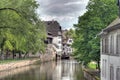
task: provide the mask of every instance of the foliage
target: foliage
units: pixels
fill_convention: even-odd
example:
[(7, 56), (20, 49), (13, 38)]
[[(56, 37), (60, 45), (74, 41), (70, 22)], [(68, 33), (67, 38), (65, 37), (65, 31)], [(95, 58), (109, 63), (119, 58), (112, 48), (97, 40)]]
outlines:
[(68, 30), (67, 31), (65, 34), (66, 37), (69, 38), (74, 38), (75, 36), (75, 31), (72, 29)]
[(88, 68), (92, 69), (96, 69), (97, 65), (97, 63), (91, 62), (89, 63), (88, 64)]
[(44, 40), (46, 37), (45, 32), (46, 34), (45, 28), (43, 24), (39, 18), (38, 20), (38, 14), (37, 16), (36, 9), (37, 9), (39, 5), (37, 4), (36, 0), (4, 0), (0, 0), (0, 37), (0, 49), (4, 51), (8, 50), (13, 51), (19, 51), (24, 53), (33, 52), (31, 53), (36, 53), (38, 51), (44, 51)]
[(78, 24), (75, 24), (75, 29), (76, 37), (74, 38), (74, 42), (73, 46), (75, 49), (74, 55), (80, 60), (85, 62), (83, 63), (86, 64), (90, 62), (91, 60), (99, 62), (100, 58), (100, 41), (99, 37), (96, 37), (100, 32), (103, 28), (107, 27), (117, 16), (118, 11), (117, 10), (116, 1), (114, 0), (90, 0), (87, 7), (87, 12), (83, 15), (79, 17)]

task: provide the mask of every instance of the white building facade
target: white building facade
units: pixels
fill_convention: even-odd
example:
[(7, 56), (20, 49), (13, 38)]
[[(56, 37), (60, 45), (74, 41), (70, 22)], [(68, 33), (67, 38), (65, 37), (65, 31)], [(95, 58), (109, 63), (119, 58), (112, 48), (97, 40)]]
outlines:
[(53, 37), (53, 42), (52, 42), (56, 48), (55, 48), (57, 52), (58, 55), (61, 55), (62, 51), (62, 38), (60, 34), (59, 36)]
[(46, 21), (44, 22), (46, 27), (46, 30), (51, 33), (52, 38), (52, 42), (51, 43), (53, 46), (56, 52), (56, 54), (61, 55), (62, 51), (62, 30), (60, 24), (56, 21), (52, 20), (54, 21)]
[(120, 80), (120, 20), (118, 17), (116, 20), (112, 22), (109, 26), (102, 31), (100, 35), (101, 37), (101, 80)]
[(71, 38), (69, 38), (66, 43), (63, 44), (63, 54), (70, 55), (73, 53), (72, 42), (73, 44), (73, 39)]

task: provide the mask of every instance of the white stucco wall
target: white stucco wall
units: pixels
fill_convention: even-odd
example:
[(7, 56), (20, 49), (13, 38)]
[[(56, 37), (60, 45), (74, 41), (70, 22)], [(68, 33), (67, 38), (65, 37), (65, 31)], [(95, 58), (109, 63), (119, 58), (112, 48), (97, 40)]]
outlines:
[[(120, 34), (120, 29), (116, 30), (115, 30), (109, 33), (105, 36), (104, 35), (101, 39), (101, 42), (103, 38), (107, 36), (109, 41), (109, 47), (108, 45), (109, 50), (107, 54), (102, 54), (102, 41), (101, 44), (101, 80), (112, 80), (110, 79), (110, 75), (112, 72), (113, 76), (112, 74), (113, 80), (120, 80), (120, 79), (117, 79), (116, 77), (117, 73), (117, 69), (120, 68), (120, 52), (118, 55), (116, 54), (117, 50), (117, 45), (116, 47), (117, 44), (120, 45), (120, 44), (117, 43), (116, 39), (117, 39), (117, 35)], [(111, 45), (110, 39), (112, 35), (114, 37), (112, 37), (114, 40), (113, 44), (114, 43), (113, 47), (114, 47), (113, 53), (110, 53), (110, 46), (111, 48), (110, 43)], [(110, 69), (111, 65), (113, 67), (113, 71), (110, 73)], [(120, 74), (118, 74), (119, 75), (120, 77)]]
[[(67, 42), (67, 44), (68, 44), (72, 45), (73, 41), (73, 39), (69, 38)], [(71, 41), (71, 42), (70, 43), (70, 41)]]
[(52, 43), (58, 46), (56, 49), (56, 50), (58, 54), (62, 53), (62, 37), (60, 36), (56, 36), (58, 37), (53, 37), (53, 42)]
[[(74, 53), (73, 52), (73, 48), (71, 46), (73, 42), (73, 39), (69, 38), (67, 41), (67, 43), (62, 47), (64, 48), (63, 53), (70, 54)], [(71, 40), (71, 41), (70, 42), (70, 40)]]
[[(110, 80), (110, 66), (113, 66), (114, 70), (113, 75), (114, 73), (113, 77), (114, 75), (114, 80), (118, 80), (116, 78), (116, 72), (117, 74), (116, 70), (117, 72), (117, 68), (120, 68), (120, 57), (116, 56), (102, 55), (101, 56), (101, 80)], [(106, 62), (105, 63), (105, 61), (106, 61)], [(120, 74), (119, 73), (119, 75), (120, 75)]]

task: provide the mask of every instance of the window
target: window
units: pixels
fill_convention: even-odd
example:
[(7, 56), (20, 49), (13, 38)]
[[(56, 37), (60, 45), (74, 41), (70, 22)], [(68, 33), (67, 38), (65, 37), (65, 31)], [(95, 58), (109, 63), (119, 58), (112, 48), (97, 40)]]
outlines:
[(108, 53), (109, 48), (108, 45), (108, 37), (106, 37), (105, 40), (104, 45), (105, 43), (105, 53), (109, 54)]
[(111, 49), (111, 41), (110, 43), (111, 39), (111, 35), (108, 39), (108, 52), (110, 55), (111, 51), (110, 53)]
[(60, 44), (61, 44), (61, 41), (57, 42)]
[(71, 48), (69, 48), (69, 51), (71, 51)]
[(107, 60), (105, 59), (103, 59), (102, 64), (102, 77), (106, 78), (106, 76), (107, 72), (106, 74), (107, 68), (105, 67), (107, 67), (106, 63), (107, 65)]
[(119, 56), (120, 52), (120, 33), (118, 36), (117, 34), (116, 43), (116, 54), (118, 54)]
[(102, 39), (102, 53), (104, 54), (108, 54), (109, 49), (108, 45), (109, 46), (108, 42), (109, 44), (108, 37), (104, 37), (106, 38)]
[(72, 40), (69, 40), (69, 42), (72, 42)]
[(48, 22), (47, 25), (50, 25), (50, 22)]
[(102, 61), (102, 77), (104, 77), (104, 70), (105, 72), (104, 67), (104, 58)]
[(58, 36), (58, 39), (61, 39), (61, 36)]
[(102, 54), (104, 54), (104, 39), (102, 39)]
[(104, 65), (105, 70), (104, 71), (105, 75), (104, 75), (106, 79), (106, 73), (107, 75), (106, 71), (107, 73), (107, 67), (106, 69), (107, 65), (107, 60), (105, 60)]
[(116, 71), (116, 80), (120, 80), (120, 68), (117, 68)]
[(61, 45), (60, 47), (59, 45), (59, 49), (62, 49)]
[(110, 54), (113, 54), (114, 52), (114, 36), (111, 36), (110, 39)]
[(58, 35), (61, 35), (61, 32), (59, 30)]
[(114, 70), (113, 66), (110, 66), (110, 80), (114, 80)]

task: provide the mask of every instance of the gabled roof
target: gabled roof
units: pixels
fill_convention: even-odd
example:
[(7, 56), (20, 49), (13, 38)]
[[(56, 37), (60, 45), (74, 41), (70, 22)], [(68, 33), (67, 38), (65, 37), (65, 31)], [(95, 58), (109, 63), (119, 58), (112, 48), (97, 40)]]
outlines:
[(120, 29), (120, 18), (116, 18), (110, 25), (107, 26), (109, 27), (107, 27), (101, 31), (98, 35), (98, 36), (102, 36), (107, 34), (111, 31), (118, 29)]
[(62, 32), (60, 24), (56, 21), (44, 21), (47, 31), (48, 33), (49, 31), (52, 35), (52, 36), (56, 37), (55, 36), (61, 35), (61, 30)]
[(107, 28), (109, 28), (115, 25), (120, 23), (120, 19), (118, 18), (116, 18), (110, 25), (109, 24)]
[(107, 25), (109, 26), (102, 31), (110, 31), (120, 28), (120, 18), (116, 18), (110, 25)]

